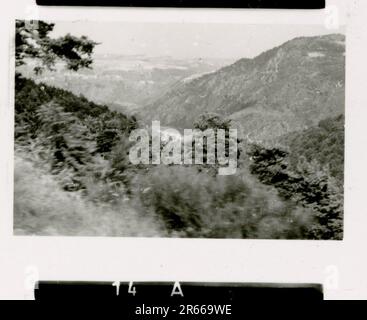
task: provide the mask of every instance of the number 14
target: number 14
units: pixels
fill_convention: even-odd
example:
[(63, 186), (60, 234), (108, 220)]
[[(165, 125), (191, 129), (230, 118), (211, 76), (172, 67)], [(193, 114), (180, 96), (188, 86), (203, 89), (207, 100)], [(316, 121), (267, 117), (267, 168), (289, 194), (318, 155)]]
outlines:
[[(136, 294), (136, 290), (135, 285), (134, 287), (132, 280), (130, 283), (129, 281), (128, 293), (133, 295), (134, 297)], [(111, 285), (116, 287), (116, 295), (119, 296), (120, 286), (120, 281), (117, 281), (115, 282)]]

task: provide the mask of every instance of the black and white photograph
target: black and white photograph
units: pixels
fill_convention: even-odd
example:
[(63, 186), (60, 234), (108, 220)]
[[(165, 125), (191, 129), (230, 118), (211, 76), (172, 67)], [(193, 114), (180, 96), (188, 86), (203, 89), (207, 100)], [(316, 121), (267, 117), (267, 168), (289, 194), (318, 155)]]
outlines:
[(335, 33), (320, 25), (165, 23), (15, 20), (15, 58), (14, 199), (14, 235), (29, 236), (78, 236), (178, 238), (343, 240), (344, 186), (345, 60), (346, 37), (342, 27)]

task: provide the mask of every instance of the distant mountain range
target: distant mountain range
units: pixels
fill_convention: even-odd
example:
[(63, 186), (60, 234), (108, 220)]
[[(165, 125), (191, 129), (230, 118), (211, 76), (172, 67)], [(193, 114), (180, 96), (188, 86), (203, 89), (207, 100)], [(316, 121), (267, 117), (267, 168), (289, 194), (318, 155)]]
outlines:
[(33, 79), (37, 82), (42, 82), (71, 92), (77, 95), (82, 95), (95, 103), (108, 104), (111, 109), (127, 114), (135, 114), (140, 107), (145, 105), (156, 99), (166, 92), (176, 83), (188, 77), (197, 77), (201, 75), (218, 69), (234, 61), (223, 59), (193, 59), (183, 60), (177, 59), (167, 56), (158, 57), (119, 55), (107, 55), (96, 55), (91, 70), (86, 69), (76, 72), (68, 71), (62, 66), (58, 66), (57, 72), (46, 72), (37, 76), (33, 74), (32, 61), (20, 69), (23, 75)]
[(317, 37), (301, 37), (287, 42), (280, 46), (265, 52), (252, 59), (241, 59), (233, 64), (202, 76), (178, 82), (172, 89), (140, 111), (140, 115), (145, 121), (160, 120), (162, 125), (180, 128), (192, 128), (193, 124), (199, 115), (207, 112), (220, 114), (233, 120), (234, 125), (242, 131), (242, 136), (257, 140), (273, 139), (294, 131), (306, 130), (310, 127), (317, 126), (321, 120), (339, 115), (344, 113), (345, 97), (345, 36), (340, 34), (335, 34)]

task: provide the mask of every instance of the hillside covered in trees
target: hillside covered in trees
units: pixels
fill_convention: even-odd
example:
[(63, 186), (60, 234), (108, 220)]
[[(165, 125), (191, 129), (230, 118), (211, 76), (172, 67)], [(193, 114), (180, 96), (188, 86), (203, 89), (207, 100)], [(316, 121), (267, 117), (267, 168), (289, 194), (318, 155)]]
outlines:
[(304, 157), (307, 162), (317, 161), (321, 165), (327, 167), (331, 176), (335, 178), (340, 186), (342, 186), (344, 182), (344, 138), (345, 132), (344, 127), (345, 123), (345, 119), (343, 114), (336, 117), (323, 120), (316, 126), (300, 132), (289, 134), (281, 138), (279, 141), (289, 148), (290, 152), (290, 161), (292, 166), (296, 167), (299, 158)]
[[(113, 110), (107, 105), (98, 104), (65, 90), (32, 80), (17, 72), (15, 76), (15, 157), (14, 224), (15, 234), (32, 235), (113, 236), (273, 239), (343, 239), (343, 180), (344, 150), (344, 114), (319, 121), (316, 125), (286, 133), (270, 141), (254, 141), (241, 137), (238, 141), (238, 161), (236, 175), (218, 176), (218, 164), (184, 165), (132, 165), (129, 159), (131, 144), (128, 137), (133, 130), (145, 126), (139, 119)], [(41, 21), (37, 31), (29, 29), (34, 26), (17, 21), (17, 65), (22, 66), (29, 59), (41, 62), (34, 72), (42, 72), (43, 67), (51, 70), (58, 57), (71, 71), (92, 67), (92, 54), (95, 43), (85, 37), (78, 38), (68, 35), (58, 39), (49, 38), (52, 25)], [(233, 128), (235, 120), (220, 113), (204, 113), (192, 119), (191, 127), (204, 131), (209, 128), (216, 130)], [(38, 46), (32, 47), (37, 42), (42, 43), (43, 53)]]

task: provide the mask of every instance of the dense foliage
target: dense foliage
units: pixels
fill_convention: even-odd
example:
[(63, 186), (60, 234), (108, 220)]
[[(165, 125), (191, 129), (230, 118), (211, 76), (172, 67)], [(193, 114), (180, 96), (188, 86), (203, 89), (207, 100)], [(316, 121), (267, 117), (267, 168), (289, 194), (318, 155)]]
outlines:
[[(83, 180), (87, 173), (95, 175), (100, 175), (96, 169), (96, 165), (112, 157), (111, 152), (115, 146), (129, 134), (137, 125), (136, 118), (125, 116), (117, 112), (111, 112), (108, 107), (95, 104), (82, 97), (77, 97), (69, 92), (42, 84), (38, 85), (31, 80), (23, 78), (17, 74), (16, 83), (15, 106), (15, 136), (16, 144), (26, 149), (33, 148), (31, 152), (37, 152), (41, 158), (49, 164), (52, 173), (57, 174), (66, 169), (71, 175), (69, 181), (62, 186), (67, 189), (79, 190), (86, 187)], [(117, 172), (110, 171), (108, 177), (112, 179)]]
[(15, 49), (16, 66), (20, 66), (26, 63), (27, 58), (37, 62), (37, 64), (34, 68), (35, 73), (41, 73), (44, 69), (53, 70), (56, 62), (61, 61), (66, 64), (67, 69), (76, 71), (81, 68), (89, 68), (93, 61), (92, 56), (94, 48), (97, 43), (88, 39), (87, 37), (83, 36), (79, 38), (68, 34), (64, 37), (52, 38), (48, 35), (54, 30), (54, 24), (36, 20), (29, 21), (21, 20), (16, 20), (16, 26)]
[(156, 167), (147, 174), (141, 173), (135, 179), (139, 194), (139, 199), (143, 208), (147, 212), (154, 212), (161, 217), (172, 235), (195, 237), (216, 238), (284, 239), (307, 239), (307, 228), (313, 224), (313, 217), (309, 210), (298, 207), (294, 201), (282, 201), (277, 195), (273, 188), (262, 185), (248, 173), (244, 170), (235, 176), (212, 176), (203, 172), (198, 173), (197, 169), (192, 167)]
[(290, 151), (289, 156), (290, 165), (295, 168), (300, 157), (304, 157), (309, 162), (315, 160), (322, 166), (328, 168), (330, 175), (336, 179), (339, 185), (343, 186), (344, 174), (344, 125), (345, 123), (344, 114), (337, 117), (326, 119), (321, 121), (318, 126), (310, 128), (302, 132), (289, 134), (280, 141), (288, 147)]
[(314, 159), (310, 162), (303, 157), (299, 157), (296, 165), (289, 165), (289, 159), (296, 157), (287, 152), (277, 148), (268, 148), (258, 145), (253, 145), (249, 152), (251, 159), (250, 171), (257, 176), (262, 183), (273, 186), (277, 189), (280, 196), (286, 200), (292, 199), (300, 205), (307, 208), (312, 208), (315, 212), (315, 223), (309, 227), (307, 232), (309, 236), (318, 239), (331, 239), (340, 240), (343, 236), (343, 188), (330, 173), (327, 168), (322, 166)]

